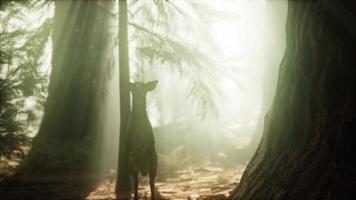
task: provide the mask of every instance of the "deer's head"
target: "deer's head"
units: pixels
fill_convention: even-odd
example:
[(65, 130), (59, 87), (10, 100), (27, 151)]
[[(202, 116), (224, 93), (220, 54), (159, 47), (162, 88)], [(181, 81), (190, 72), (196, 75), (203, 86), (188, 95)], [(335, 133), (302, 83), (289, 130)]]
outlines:
[(146, 83), (142, 82), (138, 82), (130, 83), (130, 90), (132, 94), (133, 98), (141, 98), (146, 96), (147, 92), (153, 90), (157, 85), (158, 81), (156, 79), (155, 81), (151, 81)]

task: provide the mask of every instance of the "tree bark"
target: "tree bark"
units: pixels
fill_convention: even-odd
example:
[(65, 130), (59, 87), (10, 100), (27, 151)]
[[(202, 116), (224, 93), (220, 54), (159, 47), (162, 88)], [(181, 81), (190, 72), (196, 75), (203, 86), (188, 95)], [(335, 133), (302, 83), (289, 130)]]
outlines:
[(251, 154), (250, 159), (256, 150), (260, 142), (262, 136), (264, 123), (264, 116), (268, 111), (271, 107), (275, 92), (278, 78), (278, 72), (280, 61), (285, 51), (285, 34), (284, 29), (286, 21), (287, 2), (284, 1), (266, 0), (265, 11), (265, 32), (264, 39), (265, 47), (263, 50), (265, 54), (264, 59), (266, 66), (264, 70), (262, 85), (262, 102), (260, 110), (261, 114), (257, 121), (256, 130), (247, 148)]
[(130, 107), (131, 102), (130, 101), (129, 81), (130, 77), (129, 68), (129, 61), (128, 40), (127, 7), (127, 0), (119, 0), (119, 70), (120, 86), (119, 84), (120, 92), (120, 133), (119, 150), (118, 173), (117, 179), (116, 186), (117, 199), (123, 198), (124, 200), (130, 194), (131, 186), (131, 179), (129, 173), (128, 159), (127, 148), (127, 130), (129, 117), (131, 108)]
[(304, 1), (290, 1), (286, 29), (287, 38), (286, 51), (280, 67), (277, 89), (271, 110), (265, 117), (265, 127), (263, 137), (257, 151), (248, 166), (239, 185), (232, 193), (229, 198), (243, 200), (281, 199), (296, 200), (319, 199), (353, 199), (356, 195), (356, 158), (355, 154), (356, 140), (355, 136), (356, 130), (356, 45), (356, 2), (349, 0), (336, 1), (328, 0)]
[(105, 93), (106, 74), (104, 69), (106, 66), (104, 57), (108, 43), (109, 33), (108, 22), (111, 16), (104, 12), (99, 5), (99, 1), (55, 1), (55, 11), (52, 40), (53, 44), (52, 61), (52, 69), (45, 112), (38, 135), (34, 139), (32, 149), (25, 163), (24, 168), (19, 172), (34, 175), (40, 175), (71, 174), (76, 175), (93, 170), (98, 157), (98, 151), (96, 143), (98, 132), (96, 125), (98, 111), (100, 103), (100, 99)]

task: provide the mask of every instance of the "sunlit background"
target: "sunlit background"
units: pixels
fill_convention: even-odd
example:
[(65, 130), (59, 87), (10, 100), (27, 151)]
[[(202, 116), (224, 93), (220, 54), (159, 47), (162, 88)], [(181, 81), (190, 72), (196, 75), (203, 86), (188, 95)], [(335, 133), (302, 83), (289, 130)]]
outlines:
[[(192, 165), (202, 164), (223, 165), (227, 167), (246, 164), (257, 146), (263, 127), (263, 119), (272, 101), (278, 75), (278, 66), (282, 58), (285, 44), (284, 27), (287, 10), (285, 1), (247, 0), (238, 0), (180, 1), (167, 1), (168, 16), (162, 15), (158, 6), (150, 1), (133, 1), (129, 3), (129, 51), (131, 74), (131, 81), (159, 81), (157, 88), (148, 94), (148, 113), (155, 132), (156, 144), (159, 155), (160, 173), (171, 172)], [(98, 122), (101, 134), (101, 159), (98, 163), (106, 169), (116, 170), (119, 134), (119, 93), (117, 41), (113, 40), (114, 48), (104, 53), (114, 58), (103, 103), (104, 109)], [(198, 68), (192, 62), (183, 62), (178, 66), (165, 61), (148, 59), (149, 52), (142, 51), (147, 44), (160, 45), (146, 39), (142, 27), (147, 28), (155, 34), (177, 41), (187, 46), (192, 50), (197, 49), (201, 54), (191, 54), (203, 58)], [(54, 4), (48, 4), (45, 9), (37, 10), (23, 10), (24, 16), (20, 19), (13, 18), (7, 27), (1, 26), (1, 30), (6, 29), (10, 31), (25, 27), (35, 29), (42, 25), (45, 20), (54, 16)], [(26, 119), (31, 115), (32, 117), (28, 124), (28, 135), (35, 136), (38, 130), (43, 110), (33, 97), (27, 97), (23, 109), (28, 113), (17, 117)], [(51, 62), (52, 42), (49, 37), (41, 59), (41, 73), (45, 76), (51, 73)], [(113, 38), (117, 37), (117, 3), (112, 8), (102, 7), (114, 16), (110, 26)], [(150, 21), (151, 18), (167, 22), (159, 23)], [(179, 52), (176, 56), (188, 56), (186, 52)], [(21, 46), (26, 40), (18, 40), (16, 45)], [(181, 10), (189, 14), (181, 16)], [(1, 13), (2, 18), (7, 13)], [(194, 90), (196, 85), (201, 86)], [(5, 67), (1, 73), (5, 73)]]
[[(189, 95), (189, 83), (197, 74), (192, 73), (188, 79), (184, 73), (180, 74), (178, 70), (168, 64), (154, 61), (150, 63), (140, 60), (136, 50), (139, 42), (134, 39), (130, 40), (130, 55), (131, 81), (144, 81), (159, 80), (158, 87), (152, 92), (148, 94), (148, 113), (155, 132), (157, 150), (161, 155), (161, 165), (170, 165), (178, 168), (192, 163), (223, 163), (229, 165), (246, 164), (258, 144), (263, 125), (263, 118), (273, 97), (274, 89), (276, 83), (279, 63), (283, 55), (284, 45), (284, 26), (286, 11), (286, 4), (282, 1), (249, 1), (245, 0), (233, 1), (223, 1), (211, 0), (199, 5), (201, 9), (199, 15), (192, 17), (193, 23), (188, 25), (178, 19), (171, 27), (174, 31), (174, 37), (180, 37), (186, 43), (201, 49), (213, 60), (219, 79), (208, 83), (217, 87), (220, 92), (213, 97), (216, 109), (209, 107), (200, 108), (195, 98)], [(107, 103), (108, 118), (104, 120), (108, 143), (118, 140), (118, 129), (117, 118), (119, 109), (118, 102), (118, 74), (117, 70), (111, 80)], [(113, 148), (107, 148), (102, 158), (108, 162), (116, 157), (107, 157), (112, 154)], [(138, 16), (133, 16), (131, 20), (137, 23), (147, 23)], [(185, 9), (189, 9), (185, 1), (173, 2)], [(129, 27), (129, 31), (133, 36), (136, 32)], [(198, 109), (204, 109), (205, 113), (201, 113)], [(103, 145), (107, 147), (113, 147), (110, 145)], [(159, 27), (156, 33), (160, 33)]]

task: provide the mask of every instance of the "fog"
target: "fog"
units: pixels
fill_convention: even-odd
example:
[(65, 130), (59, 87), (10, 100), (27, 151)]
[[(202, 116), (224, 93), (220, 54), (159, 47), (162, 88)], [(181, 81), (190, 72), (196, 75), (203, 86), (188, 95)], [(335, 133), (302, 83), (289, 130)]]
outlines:
[[(159, 1), (155, 4), (149, 1), (132, 1), (129, 5), (129, 57), (131, 82), (159, 80), (157, 88), (148, 94), (147, 105), (149, 118), (153, 127), (162, 172), (168, 166), (178, 168), (189, 165), (206, 163), (229, 166), (246, 164), (257, 146), (263, 130), (263, 119), (272, 101), (278, 77), (278, 67), (283, 55), (285, 44), (285, 25), (287, 10), (287, 1), (243, 0), (210, 0), (208, 1), (174, 1), (167, 3)], [(107, 68), (108, 61), (104, 59), (102, 66), (97, 66), (108, 73), (105, 95), (97, 98), (102, 99), (97, 125), (100, 136), (97, 143), (101, 150), (99, 165), (104, 171), (108, 167), (115, 171), (117, 165), (120, 121), (118, 64), (117, 17), (117, 2), (110, 8), (103, 6), (113, 16), (111, 20), (112, 38), (112, 48), (104, 52), (107, 58), (113, 58), (112, 66)], [(40, 26), (44, 19), (53, 17), (54, 12), (53, 4), (35, 12), (25, 11), (27, 20), (11, 20), (9, 30), (26, 26), (33, 30)], [(30, 97), (26, 99), (25, 110), (33, 110), (37, 120), (31, 122), (29, 128), (31, 137), (36, 135), (41, 120), (43, 108), (39, 108)], [(49, 75), (51, 71), (50, 65), (52, 48), (52, 42), (50, 39), (43, 54), (41, 72)], [(162, 51), (164, 55), (152, 56), (150, 51)], [(164, 47), (163, 40), (169, 45)], [(147, 37), (148, 33), (154, 37)]]
[[(222, 164), (229, 166), (240, 164), (246, 164), (253, 153), (259, 141), (263, 126), (263, 119), (272, 100), (278, 75), (278, 67), (283, 55), (285, 45), (284, 26), (287, 10), (285, 1), (250, 1), (246, 0), (232, 1), (209, 1), (197, 8), (200, 13), (190, 19), (194, 22), (188, 25), (183, 20), (169, 26), (171, 30), (166, 32), (156, 28), (157, 33), (171, 35), (205, 52), (214, 64), (208, 69), (217, 74), (217, 78), (204, 74), (204, 68), (199, 73), (189, 71), (189, 65), (179, 68), (163, 62), (141, 60), (137, 52), (141, 42), (134, 39), (135, 31), (131, 28), (128, 35), (133, 37), (130, 41), (130, 55), (131, 81), (146, 81), (159, 80), (157, 88), (148, 94), (147, 104), (149, 117), (154, 129), (157, 150), (160, 157), (161, 172), (166, 168), (172, 171), (172, 166), (177, 169), (191, 164)], [(112, 164), (117, 162), (117, 146), (119, 127), (118, 82), (118, 71), (114, 68), (113, 76), (110, 80), (106, 106), (107, 111), (102, 121), (106, 137), (102, 159)], [(196, 78), (206, 79), (207, 85), (218, 88), (211, 95), (215, 105), (201, 105), (200, 98), (189, 93), (190, 87)], [(149, 25), (150, 24), (135, 16), (131, 20)], [(185, 4), (180, 6), (188, 8)]]
[[(99, 1), (10, 1), (0, 7), (1, 54), (0, 59), (0, 99), (1, 103), (0, 144), (0, 182), (2, 174), (10, 176), (16, 173), (43, 176), (54, 175), (65, 181), (63, 174), (73, 178), (95, 179), (95, 183), (82, 194), (87, 199), (112, 199), (121, 196), (120, 192), (129, 193), (130, 177), (137, 183), (137, 172), (145, 176), (148, 172), (150, 187), (146, 178), (139, 180), (141, 187), (135, 186), (139, 193), (147, 198), (149, 189), (153, 193), (154, 178), (157, 188), (157, 193), (175, 199), (199, 199), (210, 194), (227, 196), (239, 183), (243, 172), (258, 146), (263, 133), (264, 120), (272, 103), (277, 84), (279, 67), (285, 50), (285, 25), (287, 14), (287, 0), (191, 0)], [(131, 106), (128, 98), (131, 89)]]

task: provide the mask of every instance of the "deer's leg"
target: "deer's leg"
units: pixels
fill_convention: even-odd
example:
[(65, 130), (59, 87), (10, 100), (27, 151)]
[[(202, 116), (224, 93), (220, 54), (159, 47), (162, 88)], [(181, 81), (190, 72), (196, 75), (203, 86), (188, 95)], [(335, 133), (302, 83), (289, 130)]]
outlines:
[(151, 200), (155, 200), (156, 199), (155, 196), (156, 196), (155, 193), (155, 179), (157, 171), (157, 154), (154, 150), (154, 153), (151, 158), (150, 168), (149, 172), (150, 182), (151, 198)]
[(156, 199), (155, 196), (155, 177), (152, 177), (150, 174), (150, 184), (151, 196), (151, 200), (155, 200)]
[(138, 181), (139, 183), (138, 178), (138, 174), (136, 171), (133, 175), (134, 185), (134, 200), (138, 200), (139, 199), (138, 190)]

